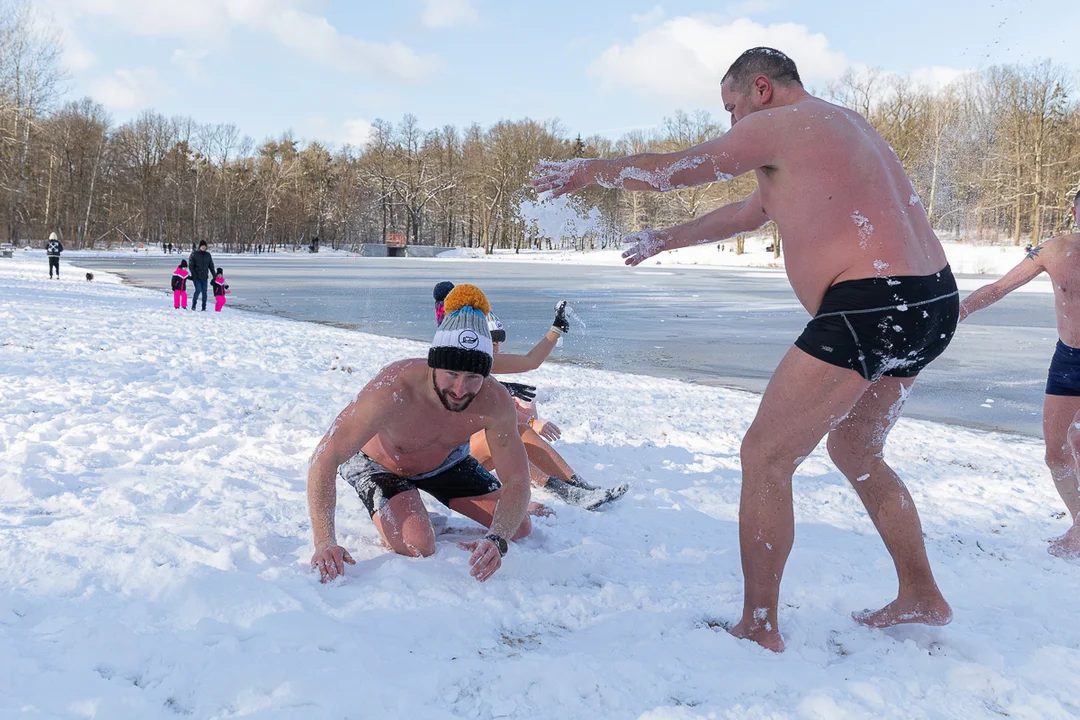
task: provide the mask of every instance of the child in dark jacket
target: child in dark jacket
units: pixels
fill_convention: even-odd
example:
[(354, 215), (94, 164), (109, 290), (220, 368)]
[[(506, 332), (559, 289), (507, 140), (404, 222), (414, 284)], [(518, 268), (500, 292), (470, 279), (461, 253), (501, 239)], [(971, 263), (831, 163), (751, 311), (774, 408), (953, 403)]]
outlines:
[(187, 298), (186, 283), (190, 276), (188, 269), (188, 264), (186, 260), (181, 260), (179, 265), (173, 273), (171, 281), (171, 285), (174, 295), (174, 309), (187, 309)]
[(220, 312), (226, 303), (226, 296), (229, 286), (225, 281), (223, 274), (223, 268), (217, 267), (215, 276), (212, 281), (213, 294), (215, 298), (215, 312)]

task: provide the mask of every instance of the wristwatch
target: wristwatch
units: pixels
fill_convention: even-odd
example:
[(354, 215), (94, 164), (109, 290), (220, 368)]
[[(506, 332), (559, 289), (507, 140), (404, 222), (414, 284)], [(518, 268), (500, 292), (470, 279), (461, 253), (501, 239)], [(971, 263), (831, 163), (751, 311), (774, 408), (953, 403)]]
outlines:
[(483, 538), (490, 541), (498, 548), (501, 557), (504, 557), (508, 551), (508, 544), (506, 540), (497, 534), (489, 533)]

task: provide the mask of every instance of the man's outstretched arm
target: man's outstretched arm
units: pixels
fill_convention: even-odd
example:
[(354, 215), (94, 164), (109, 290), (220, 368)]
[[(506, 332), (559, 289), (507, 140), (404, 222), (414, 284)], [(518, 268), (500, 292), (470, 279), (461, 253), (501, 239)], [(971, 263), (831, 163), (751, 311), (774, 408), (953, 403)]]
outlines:
[(976, 290), (962, 301), (960, 309), (960, 321), (966, 319), (969, 315), (990, 305), (1005, 297), (1009, 293), (1029, 282), (1046, 270), (1041, 254), (1047, 245), (1040, 245), (1029, 252), (1025, 259), (998, 280)]
[(762, 205), (759, 190), (755, 191), (744, 200), (724, 206), (698, 218), (666, 230), (646, 230), (627, 237), (623, 242), (630, 247), (622, 254), (626, 264), (633, 266), (660, 252), (694, 245), (721, 241), (743, 232), (748, 232), (759, 228), (769, 220)]
[(336, 475), (338, 467), (362, 449), (364, 445), (374, 437), (391, 401), (387, 397), (387, 389), (393, 385), (393, 378), (387, 367), (360, 392), (356, 399), (339, 414), (310, 459), (307, 492), (315, 549), (311, 564), (320, 571), (320, 578), (323, 583), (344, 573), (344, 563), (354, 564), (347, 551), (337, 544), (335, 525), (336, 501)]
[(532, 184), (538, 193), (551, 192), (554, 197), (595, 184), (605, 187), (639, 191), (669, 191), (717, 181), (725, 181), (759, 168), (772, 166), (776, 159), (776, 119), (770, 114), (762, 112), (744, 118), (722, 136), (687, 149), (668, 153), (645, 153), (613, 159), (578, 159), (554, 162), (545, 160), (539, 164)]

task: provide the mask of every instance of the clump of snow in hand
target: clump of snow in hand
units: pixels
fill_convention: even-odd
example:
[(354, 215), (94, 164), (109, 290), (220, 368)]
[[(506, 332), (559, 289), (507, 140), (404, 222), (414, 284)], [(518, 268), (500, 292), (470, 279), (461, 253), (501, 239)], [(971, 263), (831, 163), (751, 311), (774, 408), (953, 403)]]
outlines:
[(665, 238), (663, 233), (652, 229), (646, 229), (624, 238), (622, 242), (626, 246), (628, 251), (632, 251), (632, 257), (639, 258), (643, 260), (660, 252), (664, 249)]
[(541, 160), (538, 164), (537, 169), (539, 175), (551, 175), (554, 179), (554, 188), (558, 189), (566, 186), (569, 182), (574, 173), (582, 167), (587, 160), (583, 158), (575, 158), (573, 159), (557, 161), (549, 160)]
[(576, 206), (574, 201), (568, 194), (552, 199), (550, 193), (542, 193), (535, 202), (527, 200), (522, 202), (519, 207), (519, 215), (525, 223), (533, 228), (538, 235), (559, 242), (563, 240), (582, 237), (592, 232), (601, 231), (602, 216), (598, 208), (594, 207), (583, 211)]
[(863, 248), (867, 248), (867, 243), (873, 232), (874, 226), (870, 223), (869, 219), (856, 210), (850, 215), (851, 219), (857, 228), (860, 240), (860, 244)]
[(873, 263), (876, 273), (880, 276), (889, 266), (889, 264), (879, 259), (875, 259)]

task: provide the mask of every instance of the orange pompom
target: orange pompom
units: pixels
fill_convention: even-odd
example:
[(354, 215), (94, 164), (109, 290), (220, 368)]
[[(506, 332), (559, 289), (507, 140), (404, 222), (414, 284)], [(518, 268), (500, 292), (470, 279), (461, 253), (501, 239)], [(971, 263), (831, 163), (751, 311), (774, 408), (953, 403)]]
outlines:
[(467, 306), (472, 307), (485, 315), (490, 312), (490, 304), (484, 293), (476, 285), (462, 284), (456, 286), (446, 297), (444, 301), (444, 309), (447, 315)]

